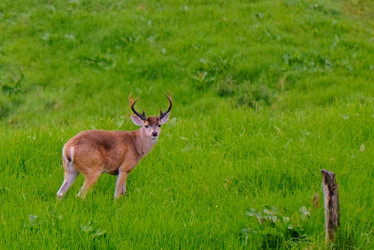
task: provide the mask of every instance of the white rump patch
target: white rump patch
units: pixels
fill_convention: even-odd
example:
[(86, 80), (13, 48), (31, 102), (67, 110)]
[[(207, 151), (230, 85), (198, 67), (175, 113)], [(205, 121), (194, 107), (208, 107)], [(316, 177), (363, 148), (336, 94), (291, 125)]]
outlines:
[(66, 164), (68, 161), (68, 160), (65, 154), (65, 144), (62, 150), (62, 154), (63, 160)]
[(70, 150), (70, 155), (71, 161), (73, 164), (74, 160), (74, 147), (71, 147)]

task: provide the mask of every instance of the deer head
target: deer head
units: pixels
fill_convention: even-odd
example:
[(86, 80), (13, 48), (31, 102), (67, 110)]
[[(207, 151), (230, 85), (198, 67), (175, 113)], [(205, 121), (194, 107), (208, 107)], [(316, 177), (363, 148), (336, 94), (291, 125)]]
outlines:
[(147, 117), (145, 114), (144, 109), (141, 114), (135, 110), (135, 105), (139, 98), (137, 98), (133, 102), (132, 96), (132, 94), (129, 99), (130, 103), (130, 106), (135, 115), (132, 115), (131, 118), (134, 124), (141, 127), (143, 134), (153, 142), (156, 142), (161, 131), (161, 125), (166, 123), (169, 117), (171, 108), (172, 108), (172, 101), (171, 96), (169, 96), (165, 95), (165, 96), (169, 101), (169, 105), (168, 109), (164, 112), (163, 113), (161, 109), (160, 111), (160, 115), (158, 116), (153, 116)]

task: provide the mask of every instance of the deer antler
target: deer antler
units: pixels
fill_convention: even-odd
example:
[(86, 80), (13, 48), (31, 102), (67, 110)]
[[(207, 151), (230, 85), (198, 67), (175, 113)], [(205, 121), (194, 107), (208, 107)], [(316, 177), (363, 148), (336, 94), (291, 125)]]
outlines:
[(135, 103), (137, 102), (139, 98), (136, 98), (135, 101), (133, 101), (132, 96), (132, 94), (131, 94), (129, 99), (131, 108), (134, 113), (140, 118), (143, 120), (146, 120), (146, 118), (144, 110), (143, 109), (143, 113), (141, 114), (136, 111), (134, 107)]
[(166, 112), (162, 112), (162, 110), (160, 110), (160, 117), (158, 118), (162, 119), (167, 113), (169, 113), (172, 107), (172, 99), (171, 94), (169, 91), (169, 96), (168, 96), (165, 94), (164, 93), (165, 97), (169, 100), (169, 106)]

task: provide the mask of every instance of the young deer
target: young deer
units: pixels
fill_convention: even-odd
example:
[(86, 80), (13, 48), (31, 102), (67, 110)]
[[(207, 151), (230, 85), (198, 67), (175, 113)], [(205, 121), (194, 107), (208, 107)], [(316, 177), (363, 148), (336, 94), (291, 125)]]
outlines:
[(85, 179), (78, 196), (82, 198), (86, 196), (87, 192), (94, 184), (102, 172), (108, 173), (117, 176), (116, 186), (114, 195), (117, 200), (126, 190), (126, 179), (128, 175), (145, 155), (149, 153), (155, 144), (161, 131), (161, 125), (167, 122), (172, 106), (172, 98), (165, 95), (169, 102), (169, 106), (166, 112), (160, 111), (160, 116), (156, 116), (146, 117), (145, 112), (141, 114), (136, 111), (134, 106), (138, 99), (133, 100), (131, 95), (129, 100), (131, 108), (135, 115), (131, 116), (133, 123), (142, 128), (132, 131), (109, 131), (97, 130), (83, 131), (69, 140), (64, 146), (62, 152), (63, 166), (65, 170), (64, 181), (62, 185), (57, 193), (57, 197), (61, 199), (71, 186), (78, 175), (82, 173)]

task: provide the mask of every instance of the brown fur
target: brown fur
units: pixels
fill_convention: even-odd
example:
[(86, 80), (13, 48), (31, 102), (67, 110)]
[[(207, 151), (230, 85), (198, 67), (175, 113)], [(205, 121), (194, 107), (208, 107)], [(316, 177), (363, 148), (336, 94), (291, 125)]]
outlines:
[(145, 122), (145, 124), (153, 126), (155, 126), (159, 124), (160, 118), (158, 117), (152, 116), (154, 117), (148, 117)]
[[(128, 132), (116, 131), (110, 131), (93, 130), (89, 131), (83, 131), (71, 139), (65, 144), (64, 151), (65, 155), (70, 159), (74, 158), (73, 164), (78, 171), (84, 174), (95, 171), (98, 171), (112, 173), (118, 172), (118, 168), (123, 164), (125, 159), (132, 162), (127, 164), (134, 167), (141, 157), (141, 150), (137, 145), (137, 131)], [(70, 155), (71, 146), (74, 148), (74, 156)], [(131, 171), (132, 167), (128, 166), (126, 171)], [(86, 166), (90, 166), (88, 170)]]
[[(85, 177), (85, 181), (79, 194), (80, 197), (84, 198), (87, 192), (95, 183), (102, 172), (108, 173), (114, 175), (122, 174), (118, 180), (119, 184), (116, 188), (116, 199), (121, 192), (120, 187), (126, 180), (127, 175), (133, 170), (138, 163), (153, 147), (154, 143), (144, 136), (141, 129), (133, 131), (113, 131), (95, 130), (83, 131), (69, 140), (65, 145), (63, 151), (63, 158), (68, 159), (62, 161), (65, 169), (65, 176), (67, 176), (69, 169), (69, 163), (73, 166), (78, 173), (82, 173)], [(148, 117), (144, 123), (146, 125), (153, 126), (157, 126), (160, 119), (157, 117)]]
[(88, 190), (94, 185), (101, 173), (105, 172), (114, 175), (118, 175), (115, 192), (116, 199), (126, 191), (126, 179), (128, 175), (135, 167), (142, 158), (151, 151), (155, 144), (161, 131), (161, 125), (167, 122), (172, 106), (172, 98), (165, 95), (169, 102), (169, 106), (166, 112), (160, 112), (160, 116), (146, 117), (144, 112), (141, 114), (136, 111), (134, 106), (138, 99), (132, 101), (132, 94), (129, 99), (131, 108), (136, 115), (131, 117), (133, 122), (142, 128), (134, 131), (111, 131), (97, 130), (83, 131), (69, 140), (64, 146), (62, 154), (63, 164), (65, 171), (64, 181), (57, 194), (58, 198), (62, 198), (80, 173), (84, 174), (85, 181), (78, 195), (82, 198), (84, 198)]

